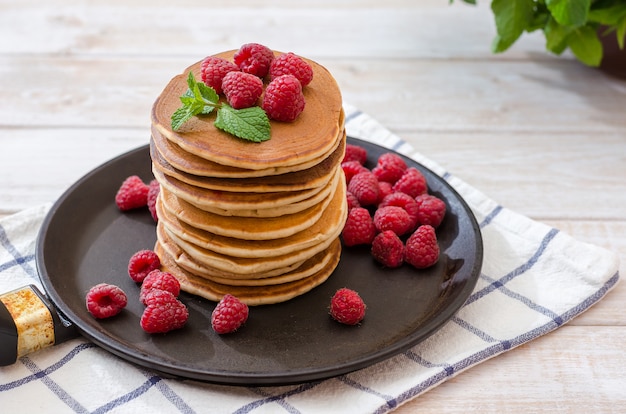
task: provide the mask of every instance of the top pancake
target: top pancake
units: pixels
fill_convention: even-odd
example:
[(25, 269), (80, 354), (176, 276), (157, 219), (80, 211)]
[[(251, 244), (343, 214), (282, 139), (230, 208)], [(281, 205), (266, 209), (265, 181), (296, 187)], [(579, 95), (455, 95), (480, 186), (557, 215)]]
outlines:
[[(200, 68), (201, 62), (196, 63), (172, 79), (155, 102), (152, 109), (152, 123), (165, 138), (178, 145), (184, 150), (209, 161), (228, 166), (255, 170), (298, 165), (310, 160), (318, 158), (331, 152), (343, 130), (342, 103), (341, 94), (334, 78), (324, 67), (312, 61), (305, 59), (311, 66), (314, 74), (311, 83), (303, 88), (306, 103), (305, 110), (291, 123), (271, 121), (271, 139), (260, 143), (239, 139), (214, 127), (215, 114), (193, 117), (177, 131), (171, 130), (171, 115), (181, 106), (180, 97), (188, 88), (186, 81), (189, 71), (193, 72), (197, 80), (201, 79)], [(232, 61), (235, 50), (214, 55)]]

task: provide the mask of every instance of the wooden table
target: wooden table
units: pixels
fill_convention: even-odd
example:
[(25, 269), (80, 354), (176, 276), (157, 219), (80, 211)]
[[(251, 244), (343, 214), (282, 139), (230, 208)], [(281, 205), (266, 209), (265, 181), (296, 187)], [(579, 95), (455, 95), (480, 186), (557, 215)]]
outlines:
[[(150, 105), (169, 79), (191, 63), (211, 54), (252, 41), (307, 56), (326, 66), (338, 80), (345, 100), (371, 115), (434, 160), (507, 207), (558, 228), (578, 238), (620, 252), (622, 276), (626, 272), (626, 83), (580, 64), (569, 55), (557, 57), (545, 53), (541, 34), (525, 35), (508, 53), (495, 56), (489, 52), (494, 26), (487, 0), (475, 8), (458, 2), (450, 6), (447, 0), (388, 0), (384, 2), (368, 0), (281, 0), (222, 2), (145, 0), (71, 1), (0, 0), (0, 212), (2, 216), (54, 200), (77, 179), (102, 162), (148, 141)], [(557, 331), (475, 367), (399, 408), (398, 412), (446, 413), (557, 412), (624, 412), (626, 408), (626, 316), (624, 310), (626, 286), (622, 283), (594, 308)]]

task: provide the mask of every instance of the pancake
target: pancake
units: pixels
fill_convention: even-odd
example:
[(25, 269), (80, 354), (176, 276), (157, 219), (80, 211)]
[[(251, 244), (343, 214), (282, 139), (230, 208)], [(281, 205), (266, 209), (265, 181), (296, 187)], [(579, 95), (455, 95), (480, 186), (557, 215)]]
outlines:
[(328, 248), (331, 252), (331, 257), (327, 265), (319, 271), (311, 276), (291, 282), (276, 285), (256, 286), (233, 286), (220, 284), (197, 276), (179, 267), (171, 257), (164, 250), (158, 241), (154, 249), (161, 259), (161, 268), (175, 276), (181, 285), (181, 289), (188, 293), (200, 296), (213, 301), (218, 301), (226, 294), (234, 295), (249, 306), (271, 304), (283, 302), (308, 292), (328, 279), (338, 264), (341, 250), (340, 242), (337, 240)]
[(253, 217), (223, 216), (202, 210), (181, 199), (164, 188), (161, 189), (160, 197), (164, 208), (181, 221), (186, 223), (193, 227), (222, 236), (250, 240), (267, 240), (288, 237), (309, 227), (319, 220), (327, 206), (333, 199), (334, 195), (338, 188), (345, 195), (345, 183), (343, 173), (339, 167), (338, 178), (328, 194), (323, 199), (316, 202), (309, 208), (297, 213), (272, 217)]
[[(338, 136), (336, 145), (326, 153), (319, 157), (295, 165), (287, 166), (276, 166), (260, 169), (253, 170), (223, 165), (204, 159), (184, 150), (178, 145), (163, 137), (160, 130), (166, 131), (167, 127), (160, 125), (152, 125), (152, 137), (155, 147), (162, 157), (170, 163), (175, 168), (181, 171), (198, 176), (230, 178), (241, 178), (260, 177), (274, 175), (279, 175), (311, 168), (323, 161), (334, 152), (339, 144), (345, 140), (346, 131), (343, 129)], [(342, 120), (339, 122), (343, 125), (344, 114), (342, 110), (341, 114)]]
[[(174, 235), (190, 243), (217, 253), (238, 257), (246, 258), (279, 256), (310, 247), (323, 242), (336, 234), (336, 227), (342, 227), (345, 220), (347, 206), (343, 188), (346, 184), (342, 184), (340, 191), (335, 191), (332, 198), (318, 220), (303, 230), (290, 236), (264, 240), (251, 240), (221, 236), (205, 230), (200, 229), (180, 220), (173, 214), (163, 207), (159, 196), (156, 204), (159, 220)], [(256, 219), (261, 221), (260, 226), (266, 219)]]
[[(289, 123), (270, 121), (271, 129), (271, 139), (258, 143), (240, 139), (218, 129), (214, 125), (215, 114), (193, 117), (177, 131), (171, 130), (171, 115), (181, 106), (180, 97), (188, 88), (186, 80), (189, 72), (193, 72), (197, 80), (201, 79), (200, 69), (201, 62), (195, 63), (170, 81), (153, 105), (151, 115), (153, 124), (165, 138), (175, 143), (185, 151), (220, 165), (253, 170), (265, 170), (269, 168), (283, 168), (298, 165), (321, 157), (330, 153), (343, 129), (342, 116), (342, 98), (338, 85), (328, 70), (311, 60), (305, 59), (313, 68), (313, 79), (303, 90), (306, 103), (305, 109), (295, 121)], [(232, 61), (235, 50), (214, 55)]]
[(199, 176), (187, 173), (172, 166), (160, 153), (157, 149), (153, 139), (151, 140), (150, 149), (150, 154), (155, 168), (164, 174), (187, 184), (198, 187), (213, 190), (233, 192), (250, 192), (259, 193), (304, 190), (318, 188), (328, 183), (335, 171), (335, 167), (340, 164), (345, 152), (345, 141), (342, 139), (331, 155), (313, 167), (300, 171), (264, 177), (236, 178), (222, 178)]
[(163, 188), (190, 203), (201, 208), (218, 206), (223, 209), (228, 210), (253, 209), (278, 209), (283, 206), (287, 206), (318, 196), (317, 202), (328, 196), (335, 184), (333, 180), (336, 180), (340, 167), (335, 168), (333, 179), (327, 185), (316, 188), (303, 190), (283, 192), (252, 193), (232, 192), (206, 189), (190, 185), (170, 176), (164, 174), (154, 167), (154, 162), (152, 170), (156, 179)]

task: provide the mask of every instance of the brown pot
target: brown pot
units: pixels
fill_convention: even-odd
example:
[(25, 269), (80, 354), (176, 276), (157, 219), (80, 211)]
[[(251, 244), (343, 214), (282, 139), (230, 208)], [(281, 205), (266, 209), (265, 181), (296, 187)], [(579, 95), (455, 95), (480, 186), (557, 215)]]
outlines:
[(607, 73), (626, 80), (626, 46), (624, 49), (620, 49), (615, 32), (603, 35), (607, 30), (605, 27), (601, 27), (598, 31), (599, 37), (603, 45), (603, 58), (600, 64), (600, 69)]

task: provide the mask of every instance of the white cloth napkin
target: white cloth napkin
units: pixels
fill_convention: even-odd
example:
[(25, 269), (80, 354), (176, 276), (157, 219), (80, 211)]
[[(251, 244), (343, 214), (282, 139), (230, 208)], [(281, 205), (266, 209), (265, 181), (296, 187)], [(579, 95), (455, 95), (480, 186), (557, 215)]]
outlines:
[[(362, 370), (322, 381), (277, 387), (236, 387), (165, 378), (116, 357), (82, 338), (73, 340), (22, 358), (12, 366), (0, 368), (0, 406), (3, 412), (47, 412), (106, 413), (110, 412), (209, 413), (262, 413), (266, 412), (319, 413), (339, 412), (344, 413), (387, 412), (474, 365), (556, 329), (596, 303), (618, 283), (618, 256), (613, 252), (578, 241), (560, 231), (508, 210), (419, 153), (367, 115), (345, 104), (348, 135), (388, 147), (415, 159), (440, 175), (452, 185), (468, 203), (480, 224), (484, 243), (484, 264), (477, 286), (465, 305), (442, 329), (412, 349)], [(32, 283), (40, 286), (34, 260), (36, 235), (49, 206), (45, 205), (0, 220), (0, 293)]]

